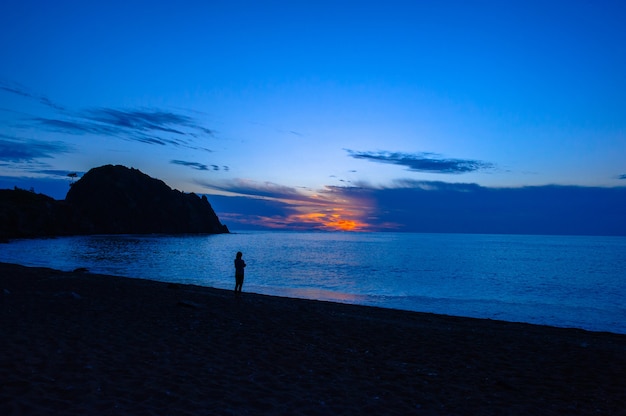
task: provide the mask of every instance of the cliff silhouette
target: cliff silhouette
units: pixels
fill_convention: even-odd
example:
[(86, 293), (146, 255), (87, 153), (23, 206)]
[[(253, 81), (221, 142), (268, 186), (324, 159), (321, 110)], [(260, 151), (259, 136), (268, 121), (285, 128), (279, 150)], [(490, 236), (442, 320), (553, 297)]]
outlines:
[(172, 189), (162, 181), (151, 177), (136, 169), (119, 166), (107, 165), (92, 169), (71, 186), (64, 201), (57, 201), (45, 195), (18, 189), (12, 190), (0, 190), (0, 237), (5, 239), (28, 237), (99, 234), (172, 234), (205, 233), (209, 234), (228, 233), (228, 228), (222, 224), (205, 196), (200, 197), (193, 193), (185, 193)]

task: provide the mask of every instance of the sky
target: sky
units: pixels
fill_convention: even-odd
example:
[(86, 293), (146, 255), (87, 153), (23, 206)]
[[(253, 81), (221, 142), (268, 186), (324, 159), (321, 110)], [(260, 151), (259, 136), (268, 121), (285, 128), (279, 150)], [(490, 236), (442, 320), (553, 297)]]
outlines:
[(182, 191), (206, 194), (221, 220), (232, 230), (247, 229), (588, 234), (626, 234), (626, 16), (625, 1), (288, 1), (111, 1), (106, 2), (3, 0), (0, 13), (0, 188), (20, 187), (63, 200), (75, 172), (79, 177), (92, 168), (112, 163), (136, 168)]

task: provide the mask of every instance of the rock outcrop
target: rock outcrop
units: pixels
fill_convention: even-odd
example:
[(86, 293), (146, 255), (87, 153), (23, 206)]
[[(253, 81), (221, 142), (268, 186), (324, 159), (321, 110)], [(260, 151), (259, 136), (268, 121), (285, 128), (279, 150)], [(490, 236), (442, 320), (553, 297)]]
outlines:
[(221, 224), (205, 195), (202, 198), (193, 193), (188, 194), (172, 189), (160, 180), (152, 178), (136, 169), (119, 166), (108, 165), (92, 169), (71, 187), (66, 197), (66, 202), (79, 211), (80, 216), (89, 222), (90, 232), (99, 234), (190, 233), (224, 233), (229, 231)]
[(44, 195), (17, 189), (0, 191), (0, 238), (6, 238), (87, 234), (140, 234), (229, 233), (227, 227), (222, 224), (205, 196), (200, 197), (193, 193), (188, 194), (172, 189), (160, 180), (152, 178), (136, 169), (120, 166), (107, 165), (92, 169), (71, 187), (64, 201), (58, 201)]
[(0, 242), (12, 238), (46, 237), (75, 234), (79, 229), (78, 222), (79, 220), (74, 209), (63, 201), (58, 201), (45, 195), (17, 188), (13, 190), (0, 190)]

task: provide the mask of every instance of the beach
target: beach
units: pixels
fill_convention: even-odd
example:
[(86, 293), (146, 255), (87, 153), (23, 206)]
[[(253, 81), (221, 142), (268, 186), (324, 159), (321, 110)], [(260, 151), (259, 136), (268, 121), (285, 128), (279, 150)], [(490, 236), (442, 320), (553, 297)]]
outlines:
[(626, 415), (626, 335), (430, 314), (246, 293), (236, 296), (232, 291), (196, 286), (92, 274), (82, 270), (68, 272), (0, 263), (0, 415), (121, 415), (335, 415), (371, 414), (386, 415)]

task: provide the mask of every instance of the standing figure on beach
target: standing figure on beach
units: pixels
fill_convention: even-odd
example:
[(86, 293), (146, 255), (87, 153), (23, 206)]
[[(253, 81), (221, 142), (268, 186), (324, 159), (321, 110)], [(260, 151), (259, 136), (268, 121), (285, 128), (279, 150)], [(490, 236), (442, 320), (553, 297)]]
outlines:
[(242, 252), (237, 252), (236, 257), (234, 261), (235, 269), (235, 276), (236, 282), (235, 289), (235, 293), (242, 293), (242, 287), (244, 279), (244, 268), (246, 267), (246, 263), (242, 258)]

